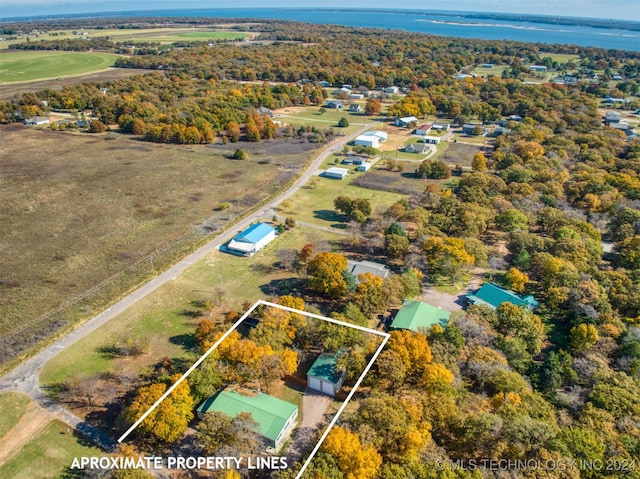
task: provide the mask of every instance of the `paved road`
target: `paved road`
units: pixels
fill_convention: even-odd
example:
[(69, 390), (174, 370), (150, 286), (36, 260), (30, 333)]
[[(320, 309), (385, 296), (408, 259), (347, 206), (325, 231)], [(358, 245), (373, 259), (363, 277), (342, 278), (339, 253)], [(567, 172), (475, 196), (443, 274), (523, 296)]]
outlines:
[(116, 444), (113, 440), (46, 396), (39, 383), (39, 373), (46, 362), (59, 353), (129, 308), (131, 306), (183, 272), (191, 265), (216, 250), (239, 232), (261, 218), (271, 218), (277, 205), (293, 195), (316, 173), (319, 166), (333, 153), (341, 151), (344, 145), (373, 126), (373, 123), (365, 126), (353, 134), (335, 139), (318, 156), (309, 167), (291, 187), (257, 211), (237, 223), (234, 227), (219, 235), (205, 245), (147, 283), (120, 301), (33, 357), (18, 366), (0, 378), (0, 393), (7, 391), (15, 391), (27, 394), (37, 403), (49, 411), (58, 419), (74, 428), (108, 450)]

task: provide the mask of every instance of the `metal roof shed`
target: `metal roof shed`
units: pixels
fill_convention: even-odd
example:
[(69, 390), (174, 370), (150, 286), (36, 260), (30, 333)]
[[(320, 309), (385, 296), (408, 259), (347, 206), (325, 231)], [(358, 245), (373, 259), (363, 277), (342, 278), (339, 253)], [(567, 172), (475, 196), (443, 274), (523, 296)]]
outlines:
[(334, 397), (342, 385), (346, 376), (346, 370), (341, 372), (336, 369), (338, 357), (338, 353), (323, 353), (315, 361), (307, 373), (308, 388), (327, 394)]

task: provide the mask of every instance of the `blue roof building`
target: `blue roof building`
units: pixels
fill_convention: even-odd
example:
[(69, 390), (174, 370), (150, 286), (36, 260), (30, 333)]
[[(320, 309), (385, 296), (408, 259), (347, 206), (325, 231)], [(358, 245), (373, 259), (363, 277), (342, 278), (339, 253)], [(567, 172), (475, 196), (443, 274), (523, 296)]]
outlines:
[(522, 298), (513, 292), (498, 286), (492, 283), (484, 283), (480, 289), (476, 293), (465, 295), (470, 304), (481, 305), (487, 305), (494, 309), (504, 302), (508, 302), (517, 306), (525, 306), (532, 310), (540, 305), (531, 294)]
[(251, 226), (233, 238), (228, 244), (225, 249), (234, 254), (239, 254), (247, 256), (251, 256), (275, 239), (276, 231), (273, 227), (265, 223), (256, 223)]

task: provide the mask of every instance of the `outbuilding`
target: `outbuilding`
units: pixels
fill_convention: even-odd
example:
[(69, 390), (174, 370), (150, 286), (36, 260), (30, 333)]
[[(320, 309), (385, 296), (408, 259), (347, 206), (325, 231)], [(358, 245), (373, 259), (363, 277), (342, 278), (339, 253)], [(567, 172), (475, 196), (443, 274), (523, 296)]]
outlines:
[(341, 387), (346, 377), (346, 370), (340, 371), (336, 367), (338, 359), (338, 353), (323, 353), (315, 361), (307, 373), (307, 385), (309, 388), (334, 397)]
[(377, 136), (371, 135), (363, 135), (365, 134), (357, 136), (353, 143), (356, 145), (376, 148), (380, 147), (380, 140)]
[(275, 239), (276, 235), (276, 229), (265, 223), (256, 223), (251, 226), (236, 236), (226, 245), (226, 249), (229, 252), (246, 256), (251, 256)]
[(289, 437), (297, 424), (298, 409), (296, 405), (258, 391), (234, 389), (229, 387), (223, 390), (214, 396), (207, 398), (197, 409), (197, 415), (201, 420), (207, 412), (221, 412), (233, 418), (242, 413), (250, 413), (253, 419), (257, 424), (256, 433), (263, 437), (268, 447), (278, 452)]
[(334, 167), (332, 167), (325, 171), (323, 176), (330, 178), (338, 179), (341, 180), (345, 178), (348, 174), (348, 170), (344, 168)]

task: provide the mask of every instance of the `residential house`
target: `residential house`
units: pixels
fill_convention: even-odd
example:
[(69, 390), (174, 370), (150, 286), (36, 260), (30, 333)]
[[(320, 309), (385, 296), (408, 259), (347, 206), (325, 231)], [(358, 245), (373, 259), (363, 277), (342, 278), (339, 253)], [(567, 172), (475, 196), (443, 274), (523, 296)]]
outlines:
[(434, 325), (440, 325), (444, 327), (449, 320), (451, 313), (441, 308), (419, 301), (415, 301), (405, 300), (403, 304), (390, 325), (389, 330), (409, 330), (417, 332), (421, 330), (428, 329)]
[(220, 412), (234, 418), (243, 413), (249, 413), (257, 425), (255, 432), (260, 435), (274, 452), (278, 452), (290, 436), (297, 424), (298, 412), (298, 406), (261, 392), (246, 390), (242, 391), (238, 388), (228, 387), (217, 394), (205, 400), (197, 409), (197, 415), (201, 420), (207, 412)]
[(350, 99), (355, 100), (361, 100), (365, 98), (365, 95), (361, 93), (351, 93), (350, 95)]
[(355, 113), (361, 113), (363, 110), (362, 105), (358, 103), (351, 103), (351, 105), (349, 107), (349, 111)]
[(343, 104), (341, 101), (334, 100), (330, 100), (326, 102), (326, 107), (332, 109), (342, 109), (344, 105)]
[(384, 93), (391, 94), (395, 94), (399, 93), (400, 90), (399, 87), (395, 86), (384, 87)]
[(428, 123), (419, 126), (414, 130), (414, 134), (422, 136), (427, 135), (431, 130), (432, 125)]
[(322, 353), (315, 361), (307, 373), (307, 386), (309, 388), (334, 397), (341, 387), (346, 377), (346, 369), (341, 371), (337, 369), (337, 362), (339, 357), (339, 353)]
[(481, 134), (484, 134), (484, 127), (481, 126), (483, 125), (469, 124), (464, 124), (462, 128), (462, 133), (468, 135), (476, 135), (475, 131), (478, 131), (475, 129), (479, 127), (482, 132)]
[(431, 125), (431, 129), (434, 130), (449, 131), (450, 127), (450, 123), (439, 122), (435, 122)]
[(394, 122), (395, 126), (405, 127), (405, 128), (410, 126), (413, 124), (417, 124), (418, 120), (415, 116), (408, 116), (410, 117), (406, 117), (400, 118), (401, 117), (395, 118)]
[(371, 167), (371, 163), (366, 162), (362, 162), (358, 167), (358, 171), (362, 171), (364, 172), (369, 171), (369, 170)]
[(265, 223), (255, 223), (241, 233), (234, 237), (222, 250), (233, 254), (237, 254), (245, 256), (251, 256), (263, 248), (269, 243), (275, 239), (276, 235), (276, 229)]
[(539, 72), (545, 72), (548, 70), (547, 66), (541, 65), (532, 65), (529, 67), (530, 71)]
[(511, 291), (500, 287), (492, 283), (484, 283), (480, 289), (474, 293), (466, 295), (468, 302), (475, 305), (487, 305), (493, 309), (495, 309), (504, 302), (508, 302), (517, 306), (525, 306), (531, 309), (537, 308), (539, 304), (532, 295), (522, 297)]
[(621, 121), (621, 116), (619, 112), (615, 111), (607, 111), (605, 115), (605, 122), (607, 125), (611, 125), (611, 123), (617, 123)]
[(370, 273), (383, 279), (388, 277), (391, 271), (383, 264), (375, 262), (369, 261), (359, 261), (348, 260), (347, 270), (353, 275), (357, 278), (361, 274)]
[(331, 83), (327, 81), (321, 81), (317, 82), (317, 85), (321, 87), (326, 88), (331, 87)]
[(408, 153), (412, 153), (423, 154), (429, 151), (429, 147), (426, 145), (422, 145), (417, 143), (413, 143), (408, 145), (404, 148), (404, 151)]

